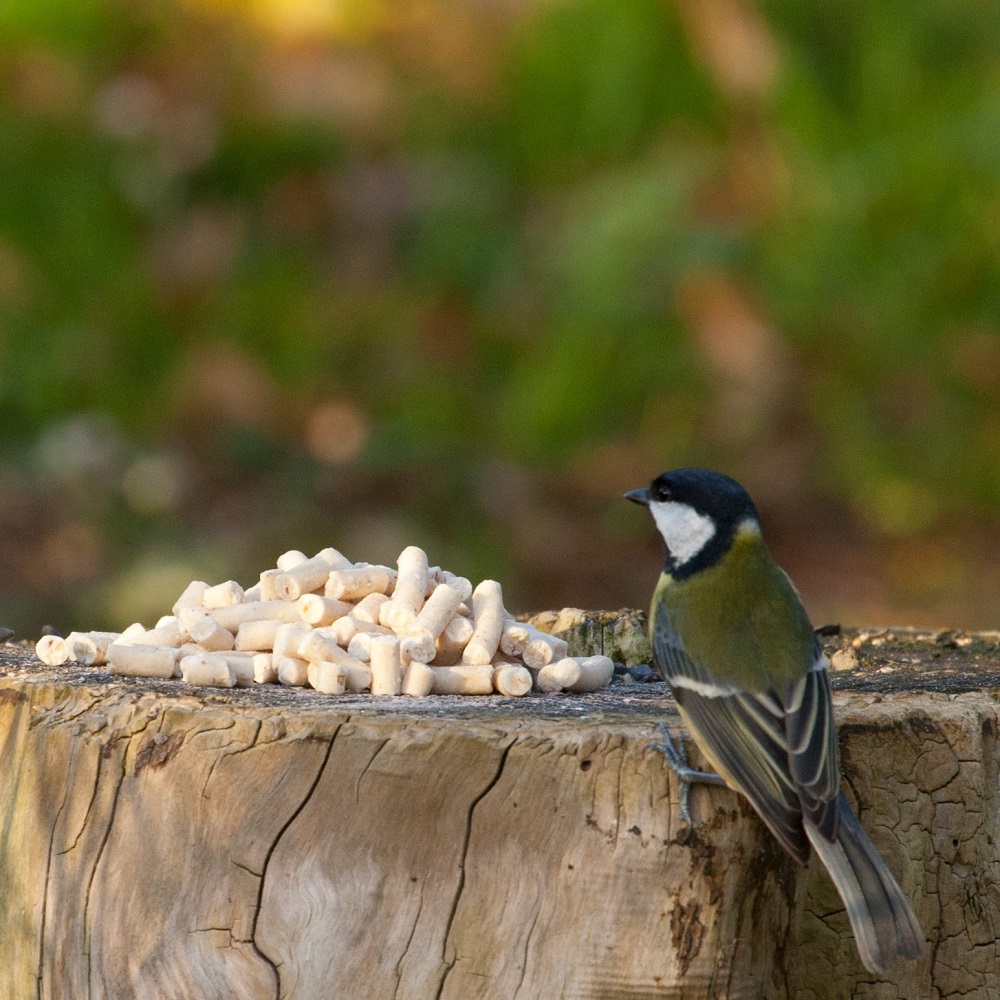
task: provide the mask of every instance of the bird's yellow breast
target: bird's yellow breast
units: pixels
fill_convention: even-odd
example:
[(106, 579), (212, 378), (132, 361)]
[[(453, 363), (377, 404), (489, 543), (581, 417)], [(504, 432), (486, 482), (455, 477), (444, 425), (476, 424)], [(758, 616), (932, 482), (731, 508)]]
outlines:
[(791, 582), (770, 556), (756, 524), (748, 522), (737, 529), (730, 549), (715, 564), (680, 581), (664, 572), (653, 597), (652, 618), (665, 614), (671, 631), (679, 637), (688, 655), (722, 683), (734, 684), (748, 691), (764, 691), (800, 677), (813, 663), (815, 642), (811, 625)]

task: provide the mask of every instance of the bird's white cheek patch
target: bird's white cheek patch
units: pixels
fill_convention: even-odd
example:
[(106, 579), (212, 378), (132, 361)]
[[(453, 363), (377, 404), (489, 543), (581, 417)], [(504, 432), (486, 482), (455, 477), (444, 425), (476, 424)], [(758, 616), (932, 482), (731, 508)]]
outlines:
[(678, 565), (682, 565), (698, 554), (717, 532), (713, 519), (699, 513), (689, 505), (671, 501), (651, 501), (650, 507), (653, 517), (669, 551)]

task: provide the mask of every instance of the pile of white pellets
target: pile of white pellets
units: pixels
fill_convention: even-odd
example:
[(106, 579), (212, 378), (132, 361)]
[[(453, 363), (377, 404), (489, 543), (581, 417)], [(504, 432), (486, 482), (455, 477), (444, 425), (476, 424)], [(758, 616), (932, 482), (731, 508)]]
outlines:
[(167, 614), (150, 630), (137, 623), (120, 632), (72, 632), (66, 637), (46, 635), (36, 644), (36, 655), (49, 666), (74, 662), (108, 669), (111, 674), (183, 679), (187, 684), (228, 688), (273, 683), (313, 689), (327, 695), (368, 692), (374, 695), (486, 695), (523, 696), (532, 691), (590, 693), (610, 683), (613, 663), (605, 656), (569, 657), (566, 641), (514, 620), (504, 608), (500, 583), (486, 579), (473, 588), (469, 580), (428, 564), (427, 553), (411, 545), (400, 554), (396, 568), (353, 562), (331, 547), (310, 558), (299, 551), (286, 552), (247, 590), (233, 580), (212, 586), (196, 580), (187, 587)]

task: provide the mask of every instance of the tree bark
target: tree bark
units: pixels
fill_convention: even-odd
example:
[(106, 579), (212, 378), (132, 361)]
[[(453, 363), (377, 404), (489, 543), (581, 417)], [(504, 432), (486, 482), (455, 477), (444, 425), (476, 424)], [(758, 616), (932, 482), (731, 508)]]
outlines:
[[(209, 692), (170, 682), (121, 679), (87, 668), (45, 668), (26, 651), (0, 646), (0, 997), (16, 998), (250, 998), (405, 1000), (652, 1000), (656, 998), (1000, 998), (1000, 815), (997, 734), (998, 638), (904, 632), (830, 639), (830, 650), (854, 648), (859, 664), (833, 674), (847, 796), (910, 900), (932, 945), (926, 957), (874, 978), (861, 967), (839, 898), (818, 861), (804, 868), (789, 859), (739, 796), (725, 788), (695, 788), (691, 829), (678, 817), (676, 781), (649, 745), (656, 722), (678, 723), (663, 684), (618, 684), (597, 695), (420, 699), (324, 696), (278, 688)], [(538, 616), (584, 654), (602, 649), (635, 662), (648, 655), (641, 614)]]

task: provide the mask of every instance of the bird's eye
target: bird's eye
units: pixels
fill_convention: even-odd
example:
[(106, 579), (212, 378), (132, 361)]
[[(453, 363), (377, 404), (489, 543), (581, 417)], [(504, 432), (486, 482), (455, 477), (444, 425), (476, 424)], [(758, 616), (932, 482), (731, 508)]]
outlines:
[(655, 487), (655, 497), (657, 501), (662, 502), (669, 501), (672, 497), (671, 489), (665, 485), (662, 484)]

